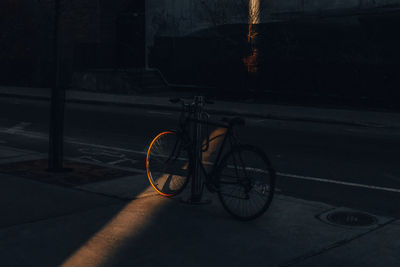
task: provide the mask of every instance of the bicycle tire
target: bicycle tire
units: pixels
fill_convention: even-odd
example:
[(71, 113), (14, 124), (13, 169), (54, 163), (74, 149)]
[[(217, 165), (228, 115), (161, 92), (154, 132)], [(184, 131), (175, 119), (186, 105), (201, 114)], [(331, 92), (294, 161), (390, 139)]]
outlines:
[(262, 215), (267, 210), (271, 203), (273, 198), (275, 186), (275, 181), (276, 177), (275, 172), (271, 166), (270, 162), (264, 152), (256, 147), (248, 145), (241, 145), (235, 147), (228, 153), (224, 157), (219, 165), (216, 180), (217, 189), (220, 201), (227, 212), (237, 219), (242, 220), (252, 220)]
[(146, 169), (148, 178), (152, 187), (160, 194), (164, 196), (171, 197), (180, 193), (185, 187), (188, 182), (190, 171), (190, 165), (189, 153), (188, 153), (176, 132), (172, 131), (167, 131), (159, 134), (153, 139), (148, 148), (146, 159)]

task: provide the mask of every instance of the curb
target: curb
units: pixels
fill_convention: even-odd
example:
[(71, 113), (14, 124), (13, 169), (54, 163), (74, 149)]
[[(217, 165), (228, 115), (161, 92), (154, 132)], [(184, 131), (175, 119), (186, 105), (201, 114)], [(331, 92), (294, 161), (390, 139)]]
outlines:
[[(385, 129), (397, 129), (400, 127), (381, 124), (356, 121), (350, 121), (335, 119), (292, 116), (277, 115), (256, 113), (252, 112), (225, 110), (212, 108), (208, 108), (207, 112), (218, 115), (237, 116), (256, 118), (272, 120), (317, 123), (363, 127)], [(180, 111), (182, 109), (177, 106), (173, 106), (158, 104), (124, 102), (120, 102), (104, 100), (99, 100), (79, 99), (74, 97), (66, 98), (66, 102), (71, 103), (97, 105), (103, 105), (123, 107), (133, 107), (145, 109), (152, 109), (176, 111)], [(51, 100), (49, 96), (39, 95), (33, 95), (9, 93), (0, 92), (0, 97), (3, 97), (36, 100), (47, 101)]]

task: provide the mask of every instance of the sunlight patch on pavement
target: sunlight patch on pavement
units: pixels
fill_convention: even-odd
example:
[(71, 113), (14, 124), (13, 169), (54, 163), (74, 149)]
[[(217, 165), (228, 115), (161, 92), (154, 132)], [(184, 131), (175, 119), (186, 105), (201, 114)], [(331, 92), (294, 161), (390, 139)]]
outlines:
[(154, 218), (157, 213), (166, 203), (169, 199), (161, 197), (143, 198), (142, 194), (148, 194), (147, 188), (144, 192), (137, 196), (137, 199), (130, 202), (99, 231), (95, 234), (84, 244), (67, 259), (63, 262), (61, 266), (104, 266), (130, 241), (142, 233), (150, 221)]
[[(202, 143), (202, 148), (206, 148), (208, 149), (202, 152), (202, 162), (207, 171), (208, 170), (212, 167), (215, 160), (222, 144), (223, 139), (225, 136), (227, 132), (227, 128), (224, 128), (220, 127), (218, 128), (217, 128), (212, 132), (210, 134)], [(208, 147), (207, 147), (207, 143), (208, 143)]]

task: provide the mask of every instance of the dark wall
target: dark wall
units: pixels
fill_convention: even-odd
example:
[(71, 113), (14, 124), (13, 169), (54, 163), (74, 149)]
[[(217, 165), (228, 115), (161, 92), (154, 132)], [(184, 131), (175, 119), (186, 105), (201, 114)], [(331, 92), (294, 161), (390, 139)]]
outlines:
[(298, 19), (259, 25), (257, 27), (258, 34), (253, 48), (257, 48), (257, 72), (249, 74), (242, 60), (252, 53), (246, 39), (247, 33), (247, 25), (232, 25), (197, 33), (190, 37), (176, 38), (157, 38), (150, 57), (152, 65), (162, 70), (170, 81), (176, 83), (210, 85), (217, 86), (219, 94), (226, 95), (281, 96), (301, 102), (319, 102), (324, 101), (339, 104), (354, 104), (377, 105), (383, 107), (398, 107), (400, 96), (398, 89), (400, 85), (400, 37), (397, 33), (400, 23), (400, 13), (372, 14), (358, 16), (344, 16), (323, 18), (317, 17)]
[(25, 85), (34, 83), (39, 84), (43, 78), (40, 77), (47, 75), (51, 71), (48, 66), (51, 59), (47, 56), (40, 56), (43, 52), (48, 51), (51, 44), (51, 37), (42, 34), (52, 30), (47, 21), (49, 14), (46, 10), (49, 4), (45, 1), (39, 2), (17, 0), (13, 1), (9, 0), (0, 1), (0, 83), (4, 84)]
[[(119, 0), (115, 1), (103, 0), (72, 0), (68, 1), (60, 1), (60, 21), (59, 25), (61, 69), (61, 79), (62, 85), (68, 87), (74, 72), (103, 68), (113, 69), (126, 68), (139, 68), (144, 67), (144, 0)], [(54, 0), (33, 1), (29, 0), (1, 0), (0, 7), (0, 85), (35, 86), (51, 86), (53, 70)]]
[(140, 68), (144, 67), (145, 56), (144, 51), (145, 39), (145, 19), (144, 0), (130, 1), (125, 0), (115, 1), (107, 1), (103, 0), (100, 6), (101, 12), (96, 24), (98, 36), (90, 41), (76, 41), (74, 47), (74, 69), (81, 71), (90, 69), (109, 68), (113, 69)]

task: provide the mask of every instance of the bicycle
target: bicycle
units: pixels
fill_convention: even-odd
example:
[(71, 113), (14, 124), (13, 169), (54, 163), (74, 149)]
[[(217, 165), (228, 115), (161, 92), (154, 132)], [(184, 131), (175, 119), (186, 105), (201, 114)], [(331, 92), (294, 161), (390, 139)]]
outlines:
[[(267, 210), (273, 198), (275, 186), (275, 173), (265, 153), (260, 149), (254, 146), (241, 144), (234, 129), (236, 125), (245, 125), (244, 119), (237, 117), (229, 119), (224, 117), (221, 123), (208, 121), (209, 116), (204, 110), (205, 103), (212, 103), (201, 97), (195, 97), (192, 103), (185, 103), (181, 98), (171, 99), (172, 103), (181, 103), (182, 107), (178, 129), (159, 133), (152, 141), (147, 149), (146, 164), (147, 175), (151, 185), (159, 194), (169, 197), (175, 196), (182, 192), (194, 174), (197, 164), (204, 178), (204, 182), (201, 186), (205, 185), (210, 192), (217, 192), (220, 200), (226, 211), (234, 217), (241, 220), (249, 220), (257, 218)], [(210, 124), (224, 130), (217, 131), (213, 136), (207, 138), (201, 143), (189, 133), (192, 125), (206, 125), (207, 130)], [(228, 142), (230, 146), (230, 151), (224, 153)], [(217, 153), (215, 159), (211, 159), (210, 155)]]

